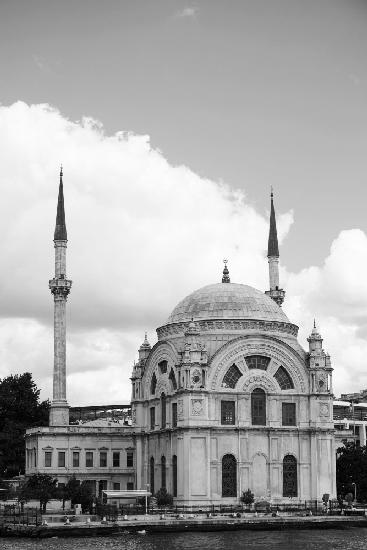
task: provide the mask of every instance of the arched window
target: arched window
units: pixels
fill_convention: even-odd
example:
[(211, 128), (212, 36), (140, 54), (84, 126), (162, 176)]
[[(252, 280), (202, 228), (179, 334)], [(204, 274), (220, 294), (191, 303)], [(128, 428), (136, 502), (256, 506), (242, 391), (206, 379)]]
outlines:
[(252, 425), (266, 425), (266, 396), (265, 391), (259, 388), (255, 388), (251, 395), (251, 405), (252, 421)]
[(223, 379), (222, 386), (222, 387), (226, 388), (230, 388), (234, 389), (239, 379), (241, 378), (242, 374), (238, 368), (234, 363), (228, 370)]
[(232, 454), (228, 454), (223, 456), (222, 463), (222, 497), (237, 497), (237, 463), (235, 458)]
[(156, 375), (154, 372), (153, 375), (151, 379), (150, 391), (151, 395), (154, 395), (156, 391), (157, 380)]
[(169, 379), (172, 385), (173, 390), (177, 390), (177, 384), (175, 374), (172, 368), (171, 369), (169, 375)]
[(177, 456), (175, 455), (173, 455), (172, 460), (172, 478), (173, 496), (176, 497), (177, 497)]
[(165, 428), (166, 426), (166, 396), (163, 392), (161, 395), (161, 428)]
[(161, 487), (162, 489), (166, 489), (166, 460), (165, 456), (162, 456), (161, 459)]
[(264, 370), (266, 371), (268, 366), (270, 362), (270, 358), (265, 356), (257, 355), (250, 355), (245, 357), (245, 360), (247, 365), (249, 369), (257, 369)]
[(154, 457), (151, 457), (150, 460), (150, 491), (153, 495), (155, 491), (155, 486), (154, 481), (155, 481), (154, 477), (154, 472), (155, 464)]
[(282, 390), (291, 389), (295, 388), (292, 379), (286, 369), (282, 366), (280, 366), (274, 376)]
[(297, 488), (297, 461), (295, 457), (291, 455), (286, 455), (283, 460), (283, 497), (296, 497), (298, 493)]
[(167, 361), (165, 360), (163, 360), (159, 362), (158, 365), (161, 373), (163, 374), (167, 373)]

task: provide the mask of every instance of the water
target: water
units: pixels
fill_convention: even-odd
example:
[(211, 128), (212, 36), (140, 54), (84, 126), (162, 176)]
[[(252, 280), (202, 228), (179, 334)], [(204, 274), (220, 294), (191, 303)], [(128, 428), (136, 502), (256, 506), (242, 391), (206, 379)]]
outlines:
[(323, 530), (255, 531), (191, 533), (132, 535), (126, 534), (107, 537), (89, 538), (56, 538), (36, 540), (26, 539), (0, 539), (0, 550), (186, 550), (190, 549), (201, 550), (256, 550), (260, 549), (283, 550), (365, 550), (367, 546), (367, 529), (359, 528), (350, 528), (345, 530)]

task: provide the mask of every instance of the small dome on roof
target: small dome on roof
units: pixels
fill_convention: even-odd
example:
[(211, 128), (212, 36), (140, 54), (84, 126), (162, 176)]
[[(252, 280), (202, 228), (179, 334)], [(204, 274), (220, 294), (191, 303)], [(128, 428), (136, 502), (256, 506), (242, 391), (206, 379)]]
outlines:
[(233, 283), (217, 283), (200, 288), (182, 300), (174, 309), (165, 324), (185, 322), (190, 322), (194, 317), (194, 320), (232, 319), (246, 319), (272, 321), (276, 321), (289, 323), (288, 318), (279, 306), (270, 297), (258, 290), (246, 285)]

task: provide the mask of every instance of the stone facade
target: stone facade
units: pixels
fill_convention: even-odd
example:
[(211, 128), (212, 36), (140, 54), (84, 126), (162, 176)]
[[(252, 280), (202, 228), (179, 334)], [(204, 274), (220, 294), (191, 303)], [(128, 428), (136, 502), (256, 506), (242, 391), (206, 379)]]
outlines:
[(164, 487), (173, 495), (176, 503), (204, 505), (222, 503), (237, 504), (244, 490), (251, 489), (257, 497), (277, 502), (302, 501), (321, 498), (324, 493), (335, 496), (335, 443), (333, 417), (332, 372), (330, 358), (322, 349), (322, 339), (315, 325), (308, 340), (309, 350), (305, 351), (297, 341), (298, 327), (291, 323), (281, 308), (286, 293), (279, 286), (279, 257), (274, 206), (272, 197), (268, 253), (271, 290), (263, 293), (247, 285), (231, 283), (226, 260), (221, 283), (209, 285), (190, 294), (176, 306), (165, 324), (157, 329), (158, 342), (151, 348), (146, 336), (139, 350), (139, 358), (132, 371), (131, 427), (93, 424), (69, 425), (66, 395), (66, 347), (65, 305), (71, 282), (66, 279), (66, 234), (61, 177), (55, 240), (55, 278), (49, 283), (55, 302), (54, 398), (52, 404), (49, 427), (29, 429), (26, 434), (27, 474), (46, 471), (65, 484), (72, 474), (81, 481), (87, 480), (99, 495), (106, 489), (149, 489), (153, 493)]
[[(146, 358), (135, 365), (132, 378), (133, 388), (132, 402), (137, 451), (137, 486), (154, 485), (155, 491), (164, 485), (176, 498), (177, 503), (188, 504), (237, 503), (243, 491), (250, 488), (257, 497), (263, 497), (275, 502), (318, 499), (325, 493), (335, 496), (335, 453), (330, 359), (319, 346), (322, 338), (313, 331), (310, 337), (310, 353), (303, 351), (296, 339), (295, 326), (288, 322), (279, 330), (267, 330), (271, 325), (271, 299), (244, 285), (227, 284), (226, 289), (229, 304), (239, 292), (243, 301), (250, 301), (254, 294), (258, 302), (259, 324), (256, 319), (242, 328), (234, 321), (220, 321), (207, 325), (206, 312), (196, 309), (196, 323), (187, 319), (195, 304), (186, 299), (187, 321), (180, 317), (178, 328), (171, 325), (158, 329), (159, 340)], [(226, 308), (220, 282), (217, 286), (220, 301), (215, 301), (216, 293), (212, 292), (212, 309)], [(259, 405), (263, 408), (260, 420), (256, 415)], [(201, 294), (208, 294), (205, 287)], [(197, 304), (198, 290), (194, 297)]]

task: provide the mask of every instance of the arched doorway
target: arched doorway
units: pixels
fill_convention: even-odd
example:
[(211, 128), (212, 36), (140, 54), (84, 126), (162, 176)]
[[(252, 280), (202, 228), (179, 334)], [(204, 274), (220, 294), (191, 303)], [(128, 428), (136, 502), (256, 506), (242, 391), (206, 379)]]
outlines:
[(223, 456), (222, 463), (222, 497), (237, 497), (237, 462), (235, 458), (232, 454), (227, 454)]
[(295, 457), (291, 455), (286, 455), (283, 460), (283, 497), (296, 497), (298, 494), (297, 465), (297, 461)]

